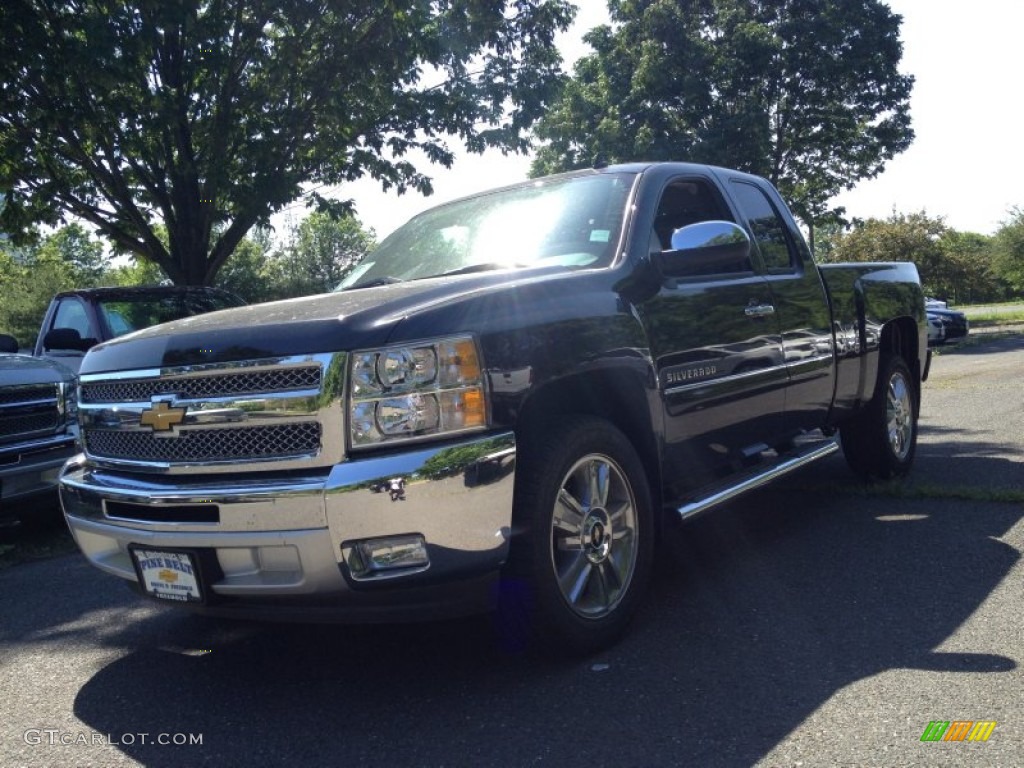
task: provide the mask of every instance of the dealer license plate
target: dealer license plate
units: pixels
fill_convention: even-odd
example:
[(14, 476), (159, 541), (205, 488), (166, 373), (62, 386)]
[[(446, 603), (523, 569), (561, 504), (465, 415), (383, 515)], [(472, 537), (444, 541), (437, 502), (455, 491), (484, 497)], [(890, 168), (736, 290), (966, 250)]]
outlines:
[(202, 602), (202, 594), (195, 558), (187, 553), (132, 548), (131, 552), (135, 562), (142, 586), (146, 594), (162, 599), (183, 602)]

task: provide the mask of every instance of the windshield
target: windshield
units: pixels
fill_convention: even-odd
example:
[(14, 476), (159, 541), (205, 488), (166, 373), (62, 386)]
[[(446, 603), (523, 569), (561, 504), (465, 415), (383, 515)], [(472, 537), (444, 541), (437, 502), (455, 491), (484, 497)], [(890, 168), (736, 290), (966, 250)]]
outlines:
[(532, 266), (598, 267), (610, 265), (620, 234), (627, 200), (635, 173), (605, 173), (551, 179), (461, 200), (420, 214), (386, 238), (377, 249), (368, 254), (339, 286), (337, 290), (478, 270)]
[(113, 338), (144, 328), (182, 318), (228, 308), (245, 305), (243, 301), (229, 293), (212, 292), (185, 292), (124, 295), (98, 301), (98, 311)]

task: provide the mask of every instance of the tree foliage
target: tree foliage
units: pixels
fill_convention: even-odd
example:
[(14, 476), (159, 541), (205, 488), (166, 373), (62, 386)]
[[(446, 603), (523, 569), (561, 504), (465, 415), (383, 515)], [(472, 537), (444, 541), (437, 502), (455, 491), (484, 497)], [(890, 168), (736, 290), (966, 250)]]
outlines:
[(994, 235), (993, 250), (993, 267), (997, 274), (1018, 292), (1024, 292), (1024, 209), (1016, 208), (1011, 211), (1011, 217), (1002, 223), (999, 229)]
[(268, 264), (273, 254), (273, 244), (270, 231), (264, 228), (256, 228), (238, 246), (230, 259), (218, 273), (214, 282), (215, 286), (234, 293), (250, 303), (259, 303), (285, 297), (274, 283)]
[(92, 237), (79, 225), (73, 223), (45, 237), (38, 237), (39, 243), (35, 247), (19, 249), (0, 243), (0, 332), (14, 336), (24, 348), (32, 346), (40, 329), (42, 318), (53, 296), (61, 291), (77, 287), (89, 287), (101, 284), (105, 277), (107, 262), (101, 243)]
[(833, 229), (820, 233), (816, 256), (819, 262), (911, 261), (917, 265), (925, 291), (929, 295), (946, 298), (956, 303), (967, 303), (999, 300), (1006, 296), (1006, 287), (993, 267), (992, 256), (993, 238), (974, 233), (959, 232), (949, 227), (942, 217), (933, 217), (923, 211), (910, 214), (893, 213), (888, 219), (870, 219), (855, 223), (849, 231)]
[(959, 232), (949, 228), (940, 239), (947, 282), (935, 291), (935, 295), (947, 298), (956, 303), (978, 303), (1002, 300), (1009, 296), (1008, 285), (993, 266), (993, 242), (992, 237), (970, 232)]
[[(0, 332), (15, 336), (24, 347), (32, 345), (51, 298), (60, 291), (83, 287), (152, 285), (167, 282), (167, 277), (156, 263), (138, 258), (112, 260), (104, 253), (102, 243), (90, 235), (82, 226), (76, 223), (64, 226), (46, 236), (37, 236), (36, 244), (15, 248), (0, 239)], [(316, 212), (286, 232), (282, 242), (273, 241), (270, 230), (258, 228), (240, 242), (233, 256), (219, 273), (214, 283), (252, 303), (289, 298), (329, 291), (342, 279), (354, 262), (375, 245), (373, 232), (365, 230), (351, 214), (338, 218)], [(155, 229), (157, 237), (166, 243), (167, 234), (159, 224)]]
[(129, 257), (128, 263), (123, 263), (109, 268), (103, 277), (102, 284), (105, 285), (125, 287), (141, 285), (159, 285), (168, 281), (167, 277), (158, 265), (154, 262), (143, 260), (137, 257)]
[[(913, 261), (922, 269), (926, 269), (933, 263), (941, 260), (940, 238), (949, 230), (943, 218), (930, 216), (924, 211), (908, 214), (894, 212), (887, 219), (872, 218), (856, 222), (848, 231), (839, 230), (835, 232), (829, 244), (828, 262)], [(824, 260), (820, 248), (815, 251), (819, 261)]]
[[(248, 231), (300, 195), (305, 184), (337, 185), (369, 174), (387, 187), (430, 191), (429, 177), (408, 158), (417, 149), (429, 162), (450, 165), (454, 157), (448, 143), (455, 136), (472, 151), (526, 149), (528, 129), (554, 95), (560, 61), (552, 37), (570, 23), (574, 8), (565, 0), (333, 0), (327, 3), (310, 0), (132, 0), (6, 0), (0, 7), (0, 190), (9, 194), (0, 227), (23, 240), (35, 222), (55, 223), (70, 214), (91, 223), (122, 250), (158, 264), (176, 284), (209, 284)], [(156, 223), (167, 226), (166, 244), (156, 235)]]
[(324, 212), (313, 212), (298, 225), (288, 229), (282, 242), (274, 243), (269, 230), (257, 229), (240, 244), (232, 258), (218, 275), (215, 284), (240, 296), (248, 302), (253, 303), (328, 292), (336, 286), (358, 260), (376, 245), (373, 230), (364, 230), (358, 219), (351, 215), (336, 217)]
[(37, 259), (56, 262), (61, 261), (66, 265), (71, 279), (80, 286), (91, 286), (98, 285), (108, 266), (108, 259), (104, 252), (103, 243), (92, 236), (84, 227), (77, 223), (72, 223), (57, 230), (44, 239), (36, 255)]
[(294, 232), (290, 243), (276, 260), (274, 267), (278, 276), (275, 281), (285, 294), (290, 296), (316, 294), (332, 290), (349, 272), (357, 261), (372, 249), (376, 244), (374, 233), (363, 229), (358, 220), (350, 216), (336, 219), (326, 214), (315, 212), (302, 221)]
[(686, 160), (727, 166), (765, 176), (781, 189), (798, 216), (810, 225), (829, 216), (828, 200), (859, 180), (880, 174), (886, 161), (908, 147), (913, 138), (908, 110), (913, 78), (898, 73), (902, 47), (899, 36), (900, 17), (879, 0), (609, 0), (612, 25), (595, 28), (585, 38), (596, 52), (580, 60), (558, 103), (538, 125), (536, 135), (545, 142), (532, 168), (535, 174), (585, 167), (599, 154), (609, 161), (652, 160)]

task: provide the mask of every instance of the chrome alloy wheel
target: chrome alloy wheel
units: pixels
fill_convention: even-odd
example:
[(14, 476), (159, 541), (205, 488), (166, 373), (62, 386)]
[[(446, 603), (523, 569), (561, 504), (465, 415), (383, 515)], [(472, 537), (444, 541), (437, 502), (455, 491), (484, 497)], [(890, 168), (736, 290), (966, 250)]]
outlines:
[(551, 561), (561, 595), (572, 610), (582, 618), (599, 618), (613, 611), (627, 591), (636, 563), (638, 547), (636, 503), (633, 492), (623, 470), (609, 457), (599, 454), (589, 454), (578, 460), (563, 478), (553, 511), (551, 538)]
[(890, 378), (887, 389), (886, 410), (887, 431), (890, 447), (895, 457), (901, 461), (906, 458), (911, 449), (914, 425), (913, 414), (913, 403), (909, 384), (901, 373), (897, 372)]

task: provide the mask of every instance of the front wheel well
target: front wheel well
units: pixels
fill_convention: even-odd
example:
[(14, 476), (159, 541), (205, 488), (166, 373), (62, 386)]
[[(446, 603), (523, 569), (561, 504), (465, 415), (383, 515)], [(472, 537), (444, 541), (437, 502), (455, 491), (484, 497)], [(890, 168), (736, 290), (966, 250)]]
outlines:
[(655, 504), (660, 504), (661, 466), (655, 426), (652, 420), (652, 404), (656, 404), (657, 392), (648, 388), (642, 375), (635, 370), (604, 370), (568, 377), (543, 385), (527, 399), (519, 416), (515, 429), (520, 450), (529, 450), (531, 441), (542, 435), (546, 426), (558, 418), (571, 415), (589, 415), (607, 420), (627, 437), (642, 461)]

